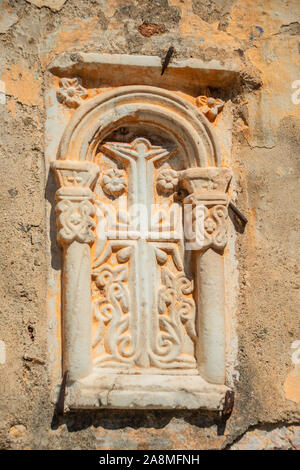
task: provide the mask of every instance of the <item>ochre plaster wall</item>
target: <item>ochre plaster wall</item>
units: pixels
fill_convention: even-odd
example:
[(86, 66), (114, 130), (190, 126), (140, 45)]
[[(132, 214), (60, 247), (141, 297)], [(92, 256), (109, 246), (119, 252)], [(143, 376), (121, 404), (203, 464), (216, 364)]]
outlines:
[[(300, 5), (298, 0), (59, 0), (2, 0), (0, 6), (0, 78), (5, 85), (6, 103), (0, 104), (1, 206), (0, 338), (5, 344), (6, 358), (2, 349), (0, 369), (0, 447), (18, 449), (191, 449), (234, 448), (299, 448), (300, 398), (300, 368), (293, 344), (300, 339), (299, 303), (299, 246), (300, 106), (292, 98), (292, 83), (300, 78)], [(224, 428), (215, 415), (188, 411), (120, 411), (80, 412), (56, 420), (51, 400), (52, 378), (49, 363), (57, 352), (51, 349), (53, 333), (46, 308), (48, 263), (56, 262), (59, 269), (60, 247), (56, 247), (56, 255), (51, 260), (46, 249), (49, 236), (45, 216), (46, 198), (53, 189), (45, 171), (44, 142), (45, 109), (43, 99), (48, 76), (47, 65), (60, 53), (65, 51), (157, 55), (163, 58), (171, 44), (175, 49), (175, 59), (197, 58), (207, 61), (212, 59), (239, 64), (242, 71), (240, 82), (229, 90), (211, 90), (212, 95), (231, 101), (234, 119), (232, 164), (235, 178), (236, 204), (249, 220), (244, 232), (237, 230), (238, 302), (235, 321), (238, 341), (235, 368), (236, 399), (232, 415)]]

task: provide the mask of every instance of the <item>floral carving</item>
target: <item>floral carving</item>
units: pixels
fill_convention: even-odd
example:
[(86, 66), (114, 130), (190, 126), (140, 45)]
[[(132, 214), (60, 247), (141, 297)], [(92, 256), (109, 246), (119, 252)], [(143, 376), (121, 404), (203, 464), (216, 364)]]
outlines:
[(210, 122), (213, 122), (224, 107), (224, 101), (210, 97), (203, 96), (199, 96), (198, 98), (197, 96), (196, 102), (197, 106), (201, 109), (202, 113), (208, 118)]
[(117, 168), (112, 168), (107, 171), (104, 175), (102, 179), (102, 187), (104, 192), (109, 195), (114, 196), (120, 196), (125, 190), (127, 185), (123, 170), (115, 169)]
[(157, 180), (157, 187), (161, 192), (165, 193), (169, 193), (173, 192), (178, 184), (179, 179), (176, 171), (172, 169), (163, 169), (159, 174)]
[[(103, 264), (100, 270), (94, 271), (93, 275), (98, 292), (93, 299), (93, 312), (98, 324), (93, 342), (93, 346), (102, 345), (102, 353), (95, 359), (95, 366), (106, 363), (112, 366), (117, 366), (121, 363), (130, 363), (133, 359), (135, 352), (135, 340), (131, 333), (132, 325), (132, 321), (130, 309), (130, 297), (129, 290), (127, 285), (129, 272), (127, 264), (122, 266), (118, 265)], [(128, 246), (120, 250), (126, 251), (126, 255), (124, 259), (130, 258), (132, 250), (128, 251)]]
[(189, 336), (194, 343), (197, 340), (195, 326), (195, 303), (192, 297), (187, 297), (193, 292), (194, 284), (181, 272), (174, 274), (164, 266), (161, 271), (162, 283), (158, 293), (159, 330), (156, 338), (155, 345), (151, 354), (151, 359), (154, 365), (163, 368), (172, 366), (175, 367), (182, 367), (183, 365), (188, 368), (194, 367), (195, 359), (193, 355), (183, 354), (183, 346), (185, 334)]
[(75, 108), (79, 107), (82, 103), (83, 99), (87, 97), (88, 93), (86, 89), (82, 87), (80, 78), (69, 79), (67, 78), (62, 78), (60, 81), (60, 88), (57, 92), (57, 97), (58, 101), (64, 104), (70, 108)]

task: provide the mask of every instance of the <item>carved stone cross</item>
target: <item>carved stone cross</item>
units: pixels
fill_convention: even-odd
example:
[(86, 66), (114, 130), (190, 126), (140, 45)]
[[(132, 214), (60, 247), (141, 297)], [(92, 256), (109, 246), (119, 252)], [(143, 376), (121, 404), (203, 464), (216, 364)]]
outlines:
[[(119, 87), (96, 94), (85, 102), (79, 100), (57, 148), (56, 160), (51, 163), (57, 178), (56, 206), (59, 243), (63, 246), (62, 313), (63, 372), (68, 371), (68, 394), (66, 402), (69, 408), (200, 408), (218, 410), (222, 408), (227, 388), (225, 384), (226, 358), (224, 252), (227, 241), (227, 194), (231, 173), (229, 169), (221, 167), (221, 155), (213, 127), (196, 105), (194, 97), (186, 99), (178, 93), (158, 88), (141, 85)], [(128, 126), (133, 139), (128, 142), (119, 129)], [(195, 239), (186, 239), (189, 232), (196, 234)], [(185, 212), (189, 206), (191, 217), (185, 218)]]
[[(96, 361), (98, 365), (115, 366), (130, 365), (143, 368), (154, 367), (158, 369), (191, 368), (196, 366), (193, 350), (193, 342), (195, 338), (195, 326), (193, 326), (195, 311), (194, 303), (190, 295), (193, 289), (193, 283), (184, 276), (182, 250), (183, 234), (181, 218), (177, 211), (176, 225), (155, 223), (156, 215), (160, 209), (156, 207), (155, 213), (153, 192), (157, 189), (160, 193), (169, 193), (175, 190), (178, 182), (176, 172), (168, 169), (162, 170), (155, 182), (154, 167), (170, 157), (169, 151), (159, 146), (152, 146), (150, 142), (143, 138), (137, 138), (131, 144), (123, 143), (105, 143), (102, 147), (102, 151), (128, 168), (128, 201), (129, 209), (127, 214), (128, 224), (116, 224), (115, 229), (107, 228), (107, 242), (93, 269), (93, 275), (98, 285), (105, 288), (105, 295), (96, 300), (96, 315), (100, 324), (95, 343), (100, 342), (104, 323), (108, 324), (109, 347)], [(118, 251), (118, 260), (130, 262), (126, 269), (126, 274), (117, 281), (112, 275), (107, 283), (103, 282), (103, 272), (114, 272), (108, 263), (113, 250)], [(193, 337), (188, 346), (188, 352), (184, 352), (184, 344), (189, 342), (184, 337), (186, 329), (183, 324), (187, 326), (188, 334)], [(110, 294), (110, 287), (114, 282), (118, 289), (118, 296)], [(165, 266), (169, 258), (175, 270), (175, 275)], [(120, 309), (119, 321), (113, 322), (112, 317), (116, 315)], [(107, 315), (108, 304), (111, 311), (111, 319)], [(126, 298), (126, 312), (121, 310)], [(165, 296), (173, 296), (171, 304)], [(186, 287), (180, 287), (180, 283), (184, 283)], [(104, 334), (103, 342), (107, 341)], [(124, 348), (125, 342), (128, 350)], [(117, 262), (114, 269), (118, 267)]]

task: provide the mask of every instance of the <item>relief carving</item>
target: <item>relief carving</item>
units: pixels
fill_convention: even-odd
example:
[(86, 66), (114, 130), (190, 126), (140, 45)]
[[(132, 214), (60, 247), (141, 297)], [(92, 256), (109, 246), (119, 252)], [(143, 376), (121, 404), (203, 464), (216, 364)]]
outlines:
[(176, 171), (171, 169), (165, 169), (160, 172), (157, 178), (157, 187), (164, 193), (173, 193), (176, 188), (178, 184), (178, 176)]
[(196, 342), (197, 339), (195, 327), (195, 303), (192, 297), (187, 296), (194, 291), (193, 281), (191, 281), (182, 273), (174, 274), (164, 266), (161, 271), (161, 284), (158, 294), (159, 330), (156, 340), (155, 348), (152, 356), (154, 364), (158, 367), (167, 367), (167, 365), (174, 367), (194, 368), (196, 364), (194, 353), (190, 354), (185, 353), (183, 346), (186, 333), (192, 341)]
[[(67, 105), (80, 108), (74, 114), (62, 138), (57, 159), (52, 165), (60, 188), (56, 192), (58, 239), (64, 249), (63, 307), (64, 355), (64, 370), (68, 370), (73, 383), (70, 401), (76, 407), (116, 406), (121, 407), (178, 407), (219, 409), (225, 392), (225, 344), (223, 270), (222, 254), (227, 241), (227, 191), (231, 176), (230, 170), (220, 167), (221, 157), (212, 127), (197, 107), (173, 92), (147, 86), (127, 86), (100, 94), (82, 104), (86, 93), (78, 81), (63, 79), (59, 99)], [(209, 119), (222, 108), (221, 103), (206, 102), (211, 114), (205, 113)], [(218, 299), (217, 303), (206, 301), (207, 296)], [(184, 393), (180, 392), (185, 381), (188, 385)], [(206, 282), (215, 276), (216, 283)], [(100, 390), (106, 390), (105, 400)], [(208, 275), (203, 275), (203, 265)]]
[(102, 179), (102, 186), (105, 193), (112, 196), (119, 196), (125, 191), (126, 187), (126, 180), (124, 176), (124, 172), (125, 171), (113, 168), (105, 172), (105, 173)]
[(93, 219), (95, 212), (93, 205), (89, 200), (83, 200), (76, 202), (66, 199), (60, 200), (56, 206), (58, 234), (58, 240), (61, 244), (74, 242), (74, 240), (85, 243), (90, 243), (94, 241), (94, 235), (93, 230), (95, 227), (95, 223)]
[(221, 112), (223, 108), (225, 103), (220, 99), (216, 99), (211, 97), (203, 96), (199, 96), (196, 100), (196, 104), (201, 110), (204, 115), (208, 118), (210, 122), (214, 122), (219, 113)]
[(127, 282), (128, 280), (128, 266), (124, 266), (104, 264), (99, 271), (93, 273), (98, 293), (92, 300), (94, 307), (93, 312), (98, 322), (96, 333), (93, 342), (93, 346), (97, 346), (100, 341), (104, 338), (103, 345), (103, 354), (96, 359), (95, 365), (109, 364), (111, 366), (132, 362), (131, 359), (135, 352), (134, 341), (131, 334), (132, 327), (131, 323), (133, 319), (130, 310), (130, 296)]
[(191, 242), (198, 246), (198, 249), (203, 250), (208, 248), (223, 249), (227, 243), (227, 237), (228, 199), (226, 194), (231, 177), (231, 170), (224, 168), (220, 169), (212, 168), (187, 170), (180, 173), (180, 183), (183, 188), (187, 189), (190, 194), (184, 199), (184, 203), (190, 210), (192, 231), (195, 236)]
[[(168, 168), (159, 171), (156, 178), (156, 166), (168, 160), (172, 153), (160, 146), (153, 146), (148, 139), (138, 138), (130, 143), (107, 142), (100, 148), (111, 160), (127, 166), (129, 192), (126, 204), (129, 210), (117, 211), (114, 228), (110, 226), (110, 221), (107, 216), (106, 233), (107, 240), (94, 266), (93, 277), (101, 295), (96, 295), (94, 302), (95, 314), (99, 323), (96, 334), (97, 358), (94, 364), (115, 367), (130, 364), (134, 367), (177, 368), (196, 367), (193, 342), (183, 336), (185, 331), (188, 335), (192, 333), (191, 322), (195, 315), (195, 307), (192, 298), (182, 299), (184, 295), (193, 293), (192, 283), (184, 276), (182, 254), (174, 240), (178, 243), (182, 242), (182, 228), (168, 223), (167, 210), (151, 210), (155, 202), (152, 189), (156, 185), (158, 193), (167, 195), (174, 191), (178, 183), (178, 176), (175, 170)], [(99, 266), (107, 273), (112, 269), (117, 270), (117, 262), (127, 264), (122, 266), (123, 277), (115, 287), (121, 296), (118, 304), (116, 295), (112, 297), (111, 284), (105, 287), (103, 282), (99, 284)], [(124, 170), (113, 168), (104, 173), (115, 179), (119, 190), (125, 188)], [(102, 184), (104, 194), (112, 195), (112, 191)], [(175, 230), (172, 241), (168, 241), (170, 229)], [(169, 261), (175, 274), (169, 268), (161, 267)], [(103, 199), (101, 216), (105, 219), (107, 212), (103, 207)], [(126, 291), (127, 303), (120, 305)], [(102, 181), (110, 184), (112, 180), (104, 177)], [(190, 284), (189, 290), (183, 286), (185, 282)], [(107, 326), (106, 331), (102, 328), (105, 321)], [(165, 300), (167, 295), (172, 301)], [(157, 298), (154, 291), (158, 291)], [(107, 278), (113, 278), (107, 274)]]
[(63, 78), (61, 79), (59, 84), (60, 88), (57, 92), (57, 98), (59, 102), (64, 104), (70, 108), (75, 108), (79, 107), (82, 103), (84, 98), (88, 97), (88, 93), (86, 89), (82, 87), (81, 83), (81, 79), (78, 77), (73, 79)]
[(94, 196), (91, 188), (94, 184), (98, 176), (99, 172), (98, 168), (93, 164), (88, 162), (76, 163), (68, 161), (63, 162), (54, 162), (52, 166), (55, 172), (58, 183), (60, 187), (56, 194), (56, 199), (57, 203), (56, 208), (58, 233), (57, 237), (60, 244), (70, 243), (77, 241), (83, 243), (92, 243), (94, 240), (94, 235), (95, 223), (93, 219), (95, 212), (93, 204)]

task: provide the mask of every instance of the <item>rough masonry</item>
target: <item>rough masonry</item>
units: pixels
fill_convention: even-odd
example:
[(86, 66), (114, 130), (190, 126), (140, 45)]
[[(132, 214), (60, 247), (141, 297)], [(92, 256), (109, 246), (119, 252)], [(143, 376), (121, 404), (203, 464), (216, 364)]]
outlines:
[[(10, 449), (178, 449), (299, 448), (300, 390), (299, 344), (300, 336), (299, 307), (299, 131), (300, 105), (297, 93), (299, 77), (299, 4), (297, 0), (264, 2), (251, 0), (206, 2), (171, 0), (84, 0), (47, 1), (3, 0), (0, 12), (0, 103), (2, 124), (0, 130), (1, 173), (1, 230), (0, 425), (0, 447)], [(225, 423), (216, 409), (76, 409), (61, 417), (55, 415), (54, 390), (60, 376), (59, 364), (62, 356), (60, 322), (61, 300), (57, 295), (61, 288), (62, 248), (57, 239), (55, 193), (59, 189), (48, 157), (60, 137), (49, 126), (49, 110), (56, 102), (60, 109), (61, 126), (57, 121), (57, 133), (62, 133), (66, 122), (81, 106), (81, 100), (94, 99), (101, 87), (94, 62), (86, 63), (86, 54), (139, 56), (154, 57), (160, 66), (170, 46), (175, 48), (174, 59), (162, 77), (174, 92), (173, 73), (179, 73), (179, 82), (187, 71), (174, 72), (176, 63), (190, 64), (196, 60), (211, 71), (211, 63), (231, 72), (221, 81), (218, 73), (209, 72), (209, 81), (197, 82), (197, 73), (189, 77), (186, 90), (176, 92), (184, 100), (191, 96), (190, 103), (197, 108), (212, 126), (219, 142), (223, 167), (231, 169), (233, 175), (229, 193), (230, 198), (249, 220), (245, 228), (229, 209), (227, 221), (230, 235), (225, 251), (225, 286), (226, 386), (235, 390), (235, 404), (229, 420)], [(110, 197), (122, 197), (127, 191), (128, 179), (122, 168), (107, 165), (107, 173), (99, 182), (99, 190)], [(168, 184), (176, 184), (177, 174), (161, 173), (156, 183), (171, 198)], [(124, 139), (114, 133), (105, 151), (112, 153), (116, 151), (109, 144)], [(140, 136), (156, 146), (164, 147), (147, 136)], [(139, 85), (132, 74), (128, 86)], [(168, 254), (158, 253), (161, 265)], [(132, 146), (137, 144), (134, 137), (126, 142)], [(189, 191), (186, 181), (181, 190)], [(122, 173), (111, 172), (115, 167)], [(118, 75), (111, 73), (111, 81)]]

